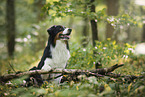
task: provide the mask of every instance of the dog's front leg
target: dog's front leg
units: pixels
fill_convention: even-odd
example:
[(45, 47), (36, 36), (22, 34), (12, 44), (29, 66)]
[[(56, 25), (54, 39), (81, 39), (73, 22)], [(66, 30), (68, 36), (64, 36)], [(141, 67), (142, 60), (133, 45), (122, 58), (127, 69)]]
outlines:
[[(49, 71), (52, 69), (50, 65), (51, 63), (52, 65), (52, 60), (50, 58), (46, 58), (44, 62), (44, 64), (42, 68), (42, 70)], [(46, 79), (44, 80), (48, 79), (49, 75), (50, 74), (45, 74), (41, 75), (42, 79)]]

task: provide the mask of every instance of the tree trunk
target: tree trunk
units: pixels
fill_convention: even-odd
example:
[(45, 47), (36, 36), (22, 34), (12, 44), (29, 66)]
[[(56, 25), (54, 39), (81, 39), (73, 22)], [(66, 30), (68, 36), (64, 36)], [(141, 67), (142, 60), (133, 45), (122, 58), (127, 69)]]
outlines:
[(9, 57), (13, 57), (13, 56), (15, 49), (15, 0), (7, 0), (6, 5), (6, 22), (7, 36), (7, 45), (8, 53)]
[[(118, 14), (119, 4), (119, 0), (107, 0), (107, 12), (108, 16), (117, 16)], [(112, 24), (107, 23), (107, 29), (106, 34), (106, 38), (113, 38), (113, 39), (117, 40), (117, 36), (116, 38), (117, 35), (114, 36), (114, 39), (113, 36), (114, 28), (110, 25)]]
[(34, 8), (35, 6), (34, 10), (36, 11), (37, 15), (37, 20), (38, 22), (44, 19), (45, 17), (44, 15), (42, 18), (41, 12), (42, 14), (42, 10), (41, 10), (44, 5), (46, 1), (47, 0), (37, 0), (35, 1), (34, 2), (35, 5)]
[(145, 24), (143, 24), (143, 33), (142, 38), (142, 42), (145, 42)]
[(86, 47), (88, 43), (87, 44), (87, 39), (88, 33), (87, 35), (88, 31), (88, 19), (86, 18), (84, 18), (84, 19), (83, 23), (84, 21), (82, 33), (83, 37), (82, 42), (83, 47)]
[[(36, 19), (38, 20), (35, 22), (39, 23), (39, 22), (44, 20), (45, 19), (45, 15), (42, 15), (42, 7), (45, 5), (46, 1), (47, 0), (34, 0), (34, 12), (36, 13), (37, 17)], [(46, 38), (47, 40), (46, 34), (42, 33), (38, 33), (40, 34), (37, 36), (37, 41), (35, 45), (36, 45), (35, 52), (36, 52), (44, 48), (45, 46)], [(38, 46), (38, 44), (41, 44), (41, 46)], [(42, 39), (42, 37), (43, 37), (43, 38)]]
[[(98, 40), (98, 33), (97, 24), (95, 20), (93, 19), (91, 20), (90, 20), (92, 32), (92, 38), (94, 48), (96, 45), (95, 40)], [(90, 8), (91, 12), (95, 12), (95, 5), (92, 3), (96, 0), (91, 0), (90, 4), (91, 2), (91, 7)]]
[[(142, 37), (141, 41), (144, 42), (145, 42), (145, 21), (143, 21), (143, 28)], [(141, 9), (142, 15), (145, 15), (145, 11), (142, 6)]]
[[(84, 47), (86, 47), (88, 43), (87, 44), (87, 39), (88, 33), (87, 35), (88, 31), (88, 19), (89, 18), (85, 17), (83, 19), (83, 23), (82, 36), (83, 34), (82, 45)], [(87, 3), (84, 7), (84, 12), (85, 12), (87, 8)]]
[[(125, 11), (128, 11), (129, 9), (128, 5), (129, 6), (131, 2), (130, 0), (126, 0), (122, 1), (123, 3), (123, 7)], [(126, 30), (127, 34), (127, 36), (128, 36), (126, 41), (130, 41), (131, 36), (130, 38), (131, 35), (129, 34), (131, 34), (130, 31), (130, 25), (129, 25)]]

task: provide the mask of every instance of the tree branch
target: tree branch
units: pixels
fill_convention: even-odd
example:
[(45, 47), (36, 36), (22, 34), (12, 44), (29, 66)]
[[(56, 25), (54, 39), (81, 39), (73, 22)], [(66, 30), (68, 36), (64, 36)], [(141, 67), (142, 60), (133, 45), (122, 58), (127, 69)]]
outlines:
[(131, 80), (132, 81), (137, 78), (144, 78), (145, 76), (140, 76), (128, 75), (116, 74), (110, 72), (104, 75), (109, 76), (115, 78), (122, 77), (127, 80)]
[[(99, 77), (108, 76), (121, 77), (122, 75), (110, 73), (113, 71), (118, 68), (123, 66), (125, 64), (119, 64), (121, 65), (115, 64), (117, 65), (114, 65), (108, 68), (104, 68), (93, 70), (88, 70), (72, 69), (51, 69), (50, 71), (36, 70), (28, 71), (19, 73), (9, 74), (5, 74), (7, 75), (0, 76), (0, 82), (3, 83), (4, 83), (12, 79), (18, 78), (25, 75), (29, 75), (42, 74), (49, 74), (54, 73), (52, 74), (57, 73), (55, 74), (60, 73), (63, 75), (66, 74), (77, 74), (79, 75), (84, 74), (90, 76), (94, 76)], [(138, 78), (135, 76), (133, 76), (133, 78)]]
[(119, 64), (121, 65), (115, 64), (117, 65), (114, 65), (108, 68), (104, 68), (93, 70), (90, 72), (98, 73), (103, 75), (107, 73), (111, 72), (120, 67), (124, 66), (124, 64)]

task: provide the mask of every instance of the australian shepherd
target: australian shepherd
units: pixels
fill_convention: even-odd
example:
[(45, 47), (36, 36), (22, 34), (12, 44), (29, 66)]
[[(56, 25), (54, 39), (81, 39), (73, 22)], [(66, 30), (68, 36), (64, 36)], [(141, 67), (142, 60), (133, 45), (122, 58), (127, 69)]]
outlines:
[[(72, 29), (64, 27), (64, 26), (59, 25), (55, 25), (51, 27), (47, 30), (47, 31), (49, 35), (49, 37), (47, 45), (45, 49), (42, 57), (40, 62), (39, 63), (37, 67), (33, 67), (33, 68), (29, 70), (45, 70), (47, 71), (52, 69), (53, 68), (57, 68), (64, 69), (66, 66), (67, 62), (70, 57), (70, 55), (68, 41), (70, 38), (70, 36)], [(56, 79), (53, 78), (56, 77), (62, 74), (45, 74), (39, 75), (39, 74), (37, 75), (31, 75), (27, 80), (26, 78), (26, 82), (30, 85), (30, 81), (32, 82), (33, 80), (33, 84), (38, 84), (39, 86), (43, 84), (44, 81), (49, 81), (51, 80), (48, 79), (52, 79), (51, 82), (52, 81), (56, 83), (60, 83), (62, 76), (61, 76)]]

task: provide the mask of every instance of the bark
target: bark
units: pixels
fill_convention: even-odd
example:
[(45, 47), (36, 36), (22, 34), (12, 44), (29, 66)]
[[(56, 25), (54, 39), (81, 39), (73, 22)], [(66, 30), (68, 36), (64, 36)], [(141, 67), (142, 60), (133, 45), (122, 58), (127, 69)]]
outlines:
[[(95, 40), (98, 40), (98, 28), (97, 30), (98, 26), (97, 28), (97, 22), (93, 19), (91, 20), (90, 20), (92, 32), (92, 40), (94, 48), (96, 45)], [(91, 0), (90, 3), (91, 3), (91, 7), (90, 8), (91, 12), (95, 12), (95, 5), (92, 3), (96, 0)]]
[[(86, 47), (88, 43), (87, 43), (88, 29), (88, 19), (89, 18), (85, 17), (83, 19), (84, 24), (83, 22), (83, 26), (82, 35), (83, 35), (82, 44), (83, 47)], [(84, 7), (84, 12), (85, 12), (87, 8), (87, 3)]]
[[(40, 23), (39, 22), (44, 20), (46, 16), (46, 15), (42, 13), (42, 7), (45, 5), (46, 1), (47, 0), (34, 0), (34, 11), (37, 17), (36, 20), (37, 20), (36, 23)], [(39, 33), (38, 37), (37, 35), (37, 40), (36, 44), (33, 45), (37, 46), (33, 48), (35, 48), (34, 51), (37, 52), (42, 49), (45, 48), (45, 43), (47, 38), (46, 34), (42, 33)], [(41, 46), (39, 45), (37, 44), (41, 44)], [(42, 14), (43, 14), (43, 15), (42, 16)], [(43, 37), (43, 38), (42, 39), (42, 37)]]
[(143, 31), (142, 42), (145, 42), (145, 24), (143, 24)]
[(7, 45), (8, 53), (9, 57), (13, 57), (13, 56), (15, 49), (15, 0), (7, 0), (6, 5), (6, 21), (7, 35)]
[[(141, 41), (144, 42), (145, 42), (145, 19), (143, 22), (143, 29), (142, 27), (143, 31), (142, 33), (142, 37)], [(143, 15), (145, 15), (145, 9), (144, 11), (143, 7), (140, 7), (142, 14)]]
[[(130, 0), (124, 0), (126, 1), (122, 1), (124, 2), (123, 5), (125, 11), (128, 11), (129, 9), (128, 5), (129, 6), (131, 2)], [(127, 37), (128, 35), (127, 40), (129, 41), (131, 37), (130, 38), (131, 35), (130, 30), (130, 26), (128, 26), (126, 31), (127, 33)]]
[(87, 35), (88, 31), (88, 19), (86, 18), (84, 18), (83, 30), (82, 31), (83, 36), (82, 43), (83, 47), (86, 47), (88, 43), (87, 44), (87, 39), (88, 33)]
[[(145, 24), (143, 20), (143, 29), (142, 38), (142, 42), (145, 42)], [(145, 15), (145, 10), (142, 8), (141, 7), (143, 15)]]
[[(135, 80), (133, 79), (140, 79), (145, 78), (145, 76), (141, 76), (129, 75), (115, 74), (110, 72), (106, 74), (105, 75), (105, 76), (109, 76), (110, 78), (110, 80), (121, 82), (125, 82), (124, 81), (128, 83), (132, 82), (133, 81)], [(120, 79), (115, 79), (115, 78), (119, 78)]]
[(138, 78), (143, 78), (145, 76), (140, 76), (128, 75), (117, 74), (111, 73), (110, 72), (104, 75), (112, 77), (114, 78), (123, 77), (127, 79), (128, 78), (133, 79), (131, 80)]
[[(119, 5), (119, 0), (107, 0), (107, 12), (108, 16), (117, 16), (118, 15)], [(106, 37), (107, 38), (112, 38), (116, 40), (117, 40), (117, 39), (116, 35), (117, 37), (116, 33), (114, 37), (113, 38), (114, 32), (114, 28), (110, 25), (112, 24), (107, 23)]]
[(46, 1), (47, 0), (38, 0), (34, 1), (35, 6), (33, 7), (35, 7), (34, 10), (35, 10), (37, 14), (37, 18), (38, 22), (45, 19), (45, 18), (44, 14), (42, 17), (41, 13), (42, 15), (42, 10), (41, 10), (44, 5), (45, 5)]

